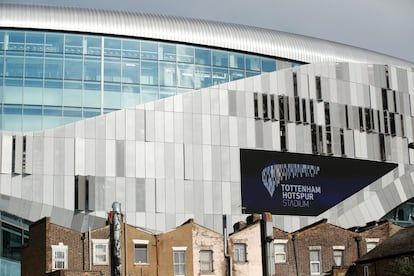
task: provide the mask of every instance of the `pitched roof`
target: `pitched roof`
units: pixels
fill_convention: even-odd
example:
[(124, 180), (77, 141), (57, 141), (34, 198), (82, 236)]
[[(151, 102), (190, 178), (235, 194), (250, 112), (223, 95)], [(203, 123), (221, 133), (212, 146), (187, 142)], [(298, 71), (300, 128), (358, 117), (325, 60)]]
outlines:
[(365, 255), (357, 260), (356, 262), (359, 263), (372, 261), (401, 255), (414, 253), (414, 225), (409, 227), (401, 230), (380, 244)]

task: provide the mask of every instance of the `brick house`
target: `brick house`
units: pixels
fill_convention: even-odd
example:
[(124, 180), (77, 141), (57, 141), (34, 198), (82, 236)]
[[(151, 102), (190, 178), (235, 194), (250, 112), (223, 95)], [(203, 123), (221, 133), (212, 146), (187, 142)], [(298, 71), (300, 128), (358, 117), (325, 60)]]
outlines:
[[(63, 275), (67, 276), (76, 275), (88, 276), (89, 275), (111, 275), (110, 230), (109, 225), (91, 231), (90, 238), (88, 233), (82, 233), (51, 223), (49, 218), (44, 218), (30, 225), (30, 237), (28, 245), (22, 249), (22, 261), (21, 265), (22, 276), (51, 275)], [(124, 275), (156, 275), (156, 251), (155, 247), (156, 241), (155, 237), (152, 233), (125, 224), (121, 226), (122, 246), (122, 267)], [(125, 248), (125, 241), (128, 243)]]
[(407, 276), (414, 275), (414, 225), (405, 229), (403, 229), (383, 242), (371, 250), (365, 255), (356, 261), (356, 275), (367, 276), (392, 275)]
[(158, 267), (159, 265), (158, 275), (226, 275), (226, 261), (224, 257), (224, 244), (223, 235), (195, 223), (190, 219), (178, 227), (165, 233), (161, 234), (157, 236), (157, 245), (159, 260)]

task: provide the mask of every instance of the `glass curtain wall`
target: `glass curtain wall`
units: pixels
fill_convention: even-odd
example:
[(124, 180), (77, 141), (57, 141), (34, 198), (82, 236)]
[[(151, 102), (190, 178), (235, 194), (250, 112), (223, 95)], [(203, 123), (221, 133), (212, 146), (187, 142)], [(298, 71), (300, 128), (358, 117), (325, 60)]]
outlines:
[[(49, 32), (14, 30), (0, 30), (0, 129), (6, 130), (23, 131), (46, 129), (128, 107), (193, 90), (277, 70), (277, 59), (235, 52), (178, 44), (125, 38)], [(296, 66), (297, 62), (290, 65)]]

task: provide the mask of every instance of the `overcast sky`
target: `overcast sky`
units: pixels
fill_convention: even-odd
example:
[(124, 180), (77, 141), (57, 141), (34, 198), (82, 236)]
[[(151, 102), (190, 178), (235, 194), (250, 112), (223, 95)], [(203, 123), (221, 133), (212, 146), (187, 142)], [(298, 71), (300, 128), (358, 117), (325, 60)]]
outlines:
[(173, 15), (214, 20), (249, 25), (305, 35), (344, 43), (384, 53), (414, 62), (414, 0), (276, 0), (141, 0), (0, 0), (0, 2), (52, 5), (125, 10), (167, 15)]

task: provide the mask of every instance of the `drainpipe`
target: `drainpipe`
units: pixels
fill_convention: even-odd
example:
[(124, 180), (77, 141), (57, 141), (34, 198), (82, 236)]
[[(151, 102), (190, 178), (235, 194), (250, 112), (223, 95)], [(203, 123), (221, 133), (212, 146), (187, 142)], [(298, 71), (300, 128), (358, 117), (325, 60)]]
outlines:
[(362, 239), (360, 235), (358, 234), (357, 238), (356, 236), (355, 239), (355, 240), (357, 244), (357, 254), (358, 260), (361, 256), (361, 246), (360, 244)]
[(294, 258), (296, 273), (297, 276), (299, 276), (298, 266), (297, 257), (296, 251), (295, 240), (295, 234), (292, 234), (292, 242), (293, 248)]
[(227, 215), (224, 215), (222, 216), (223, 220), (223, 232), (224, 240), (223, 238), (224, 244), (224, 256), (226, 260), (227, 266), (227, 276), (232, 276), (232, 259), (230, 255), (228, 253), (228, 241), (227, 234), (228, 236), (227, 229)]

